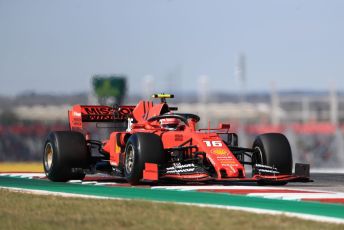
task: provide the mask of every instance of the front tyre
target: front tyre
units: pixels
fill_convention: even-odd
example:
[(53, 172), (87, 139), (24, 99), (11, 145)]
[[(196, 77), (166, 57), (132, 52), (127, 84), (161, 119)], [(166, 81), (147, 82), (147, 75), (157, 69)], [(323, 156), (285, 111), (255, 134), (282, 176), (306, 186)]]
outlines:
[[(265, 134), (259, 135), (256, 139), (253, 144), (253, 148), (255, 152), (252, 159), (254, 164), (261, 164), (270, 166), (275, 168), (282, 174), (292, 175), (292, 155), (291, 148), (289, 142), (286, 137), (282, 134), (278, 133), (267, 133)], [(288, 183), (286, 182), (262, 182), (259, 184), (266, 184), (283, 185)]]
[(44, 171), (46, 175), (50, 180), (58, 182), (65, 182), (69, 180), (82, 180), (85, 176), (83, 169), (88, 167), (89, 157), (89, 153), (84, 136), (80, 132), (61, 131), (49, 133), (44, 146), (43, 159), (43, 163)]
[(164, 153), (163, 145), (160, 137), (154, 134), (148, 133), (135, 133), (128, 139), (125, 150), (124, 171), (125, 176), (127, 180), (130, 184), (134, 185), (139, 183), (143, 176), (143, 171), (146, 163), (164, 164), (166, 161), (166, 156)]

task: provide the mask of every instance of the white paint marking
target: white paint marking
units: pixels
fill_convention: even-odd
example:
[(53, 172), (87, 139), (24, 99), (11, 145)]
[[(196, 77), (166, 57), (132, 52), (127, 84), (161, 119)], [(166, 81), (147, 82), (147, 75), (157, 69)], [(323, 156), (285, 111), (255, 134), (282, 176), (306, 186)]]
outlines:
[(71, 180), (66, 183), (82, 183), (82, 180)]
[(336, 193), (338, 194), (320, 193), (322, 194), (316, 193), (279, 193), (275, 194), (271, 193), (250, 193), (246, 196), (261, 197), (273, 199), (292, 199), (296, 200), (307, 199), (329, 199), (333, 198), (338, 199), (344, 199), (344, 194)]
[(94, 185), (98, 183), (97, 181), (84, 181), (82, 182), (81, 183), (81, 184), (88, 185)]
[(117, 185), (120, 183), (110, 182), (105, 182), (101, 183), (97, 183), (94, 185), (99, 186), (110, 186)]
[(18, 177), (27, 178), (31, 178), (35, 177), (44, 178), (46, 177), (44, 173), (0, 173), (0, 175), (5, 176), (11, 176)]

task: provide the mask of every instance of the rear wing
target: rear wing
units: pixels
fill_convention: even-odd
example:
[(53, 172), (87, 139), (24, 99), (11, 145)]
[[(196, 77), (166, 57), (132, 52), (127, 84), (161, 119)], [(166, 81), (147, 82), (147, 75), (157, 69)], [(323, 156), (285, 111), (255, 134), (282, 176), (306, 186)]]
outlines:
[(96, 105), (74, 105), (71, 110), (68, 111), (69, 123), (71, 130), (79, 129), (83, 129), (83, 122), (122, 122), (127, 120), (127, 119), (132, 117), (132, 113), (135, 107), (136, 106), (121, 106), (115, 107)]

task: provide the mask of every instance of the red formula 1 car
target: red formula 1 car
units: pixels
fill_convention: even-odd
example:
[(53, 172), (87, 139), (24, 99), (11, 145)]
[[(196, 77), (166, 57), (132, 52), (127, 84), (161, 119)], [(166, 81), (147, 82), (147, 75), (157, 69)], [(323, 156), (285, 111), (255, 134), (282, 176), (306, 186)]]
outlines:
[[(309, 182), (309, 164), (295, 164), (295, 174), (292, 174), (292, 154), (288, 140), (284, 135), (276, 133), (269, 133), (258, 136), (254, 142), (252, 148), (246, 148), (238, 147), (238, 138), (236, 134), (229, 132), (230, 124), (219, 124), (218, 128), (196, 129), (196, 124), (200, 119), (198, 115), (187, 113), (176, 113), (177, 108), (168, 106), (165, 99), (174, 97), (169, 94), (157, 94), (152, 96), (161, 100), (157, 105), (150, 101), (141, 101), (135, 106), (117, 106), (113, 107), (93, 105), (91, 106), (75, 105), (69, 113), (70, 131), (51, 132), (48, 136), (44, 146), (43, 161), (44, 169), (48, 178), (53, 181), (82, 180), (86, 174), (92, 174), (101, 172), (124, 178), (131, 184), (137, 184), (144, 181), (155, 182), (165, 180), (196, 181), (255, 181), (261, 184), (285, 184), (291, 181)], [(106, 140), (101, 141), (92, 139), (90, 134), (84, 126), (88, 122), (111, 122), (110, 124), (117, 126)], [(247, 175), (244, 165), (252, 168), (252, 174)], [(125, 124), (125, 128), (120, 128), (117, 124)]]

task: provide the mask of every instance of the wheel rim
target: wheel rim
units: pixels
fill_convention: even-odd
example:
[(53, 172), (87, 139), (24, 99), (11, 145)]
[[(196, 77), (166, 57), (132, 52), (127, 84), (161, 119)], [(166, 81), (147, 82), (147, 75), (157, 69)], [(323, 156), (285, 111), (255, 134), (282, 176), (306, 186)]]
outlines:
[(252, 178), (255, 174), (255, 164), (263, 164), (263, 159), (262, 150), (257, 146), (255, 147), (254, 148), (254, 154), (252, 159), (253, 163), (252, 168)]
[(134, 149), (132, 145), (129, 145), (127, 149), (126, 156), (125, 166), (126, 168), (127, 173), (131, 173), (132, 170), (134, 165), (134, 159), (135, 153)]
[(262, 151), (257, 145), (254, 149), (256, 154), (255, 155), (255, 162), (253, 163), (258, 164), (263, 164), (263, 158)]
[(51, 168), (53, 161), (53, 148), (51, 144), (52, 143), (47, 143), (45, 148), (44, 155), (44, 165), (46, 170), (49, 171)]

